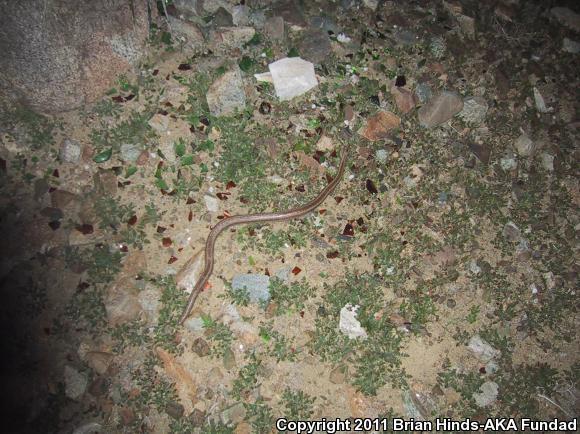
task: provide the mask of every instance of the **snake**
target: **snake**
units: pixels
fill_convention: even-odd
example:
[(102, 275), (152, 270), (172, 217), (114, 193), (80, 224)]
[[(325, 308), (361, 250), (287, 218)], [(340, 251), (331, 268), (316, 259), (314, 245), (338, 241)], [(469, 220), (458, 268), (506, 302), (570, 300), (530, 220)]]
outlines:
[(320, 192), (315, 198), (303, 205), (286, 211), (266, 213), (260, 213), (230, 216), (219, 221), (211, 230), (206, 240), (204, 254), (204, 269), (190, 294), (182, 315), (178, 323), (182, 325), (190, 314), (197, 298), (205, 286), (212, 274), (215, 262), (214, 255), (214, 251), (217, 238), (223, 231), (234, 226), (253, 223), (268, 223), (291, 220), (302, 217), (318, 208), (335, 189), (340, 182), (345, 170), (348, 152), (350, 146), (348, 141), (343, 148), (340, 163), (336, 175)]

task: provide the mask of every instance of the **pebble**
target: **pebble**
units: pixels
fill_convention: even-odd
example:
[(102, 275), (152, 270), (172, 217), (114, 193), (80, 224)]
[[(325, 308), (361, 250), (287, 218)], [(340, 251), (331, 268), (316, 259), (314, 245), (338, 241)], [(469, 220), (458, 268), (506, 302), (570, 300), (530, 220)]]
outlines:
[(514, 147), (519, 155), (523, 157), (527, 157), (532, 155), (535, 149), (535, 144), (524, 132), (514, 141)]
[(248, 291), (250, 300), (252, 303), (267, 302), (270, 298), (269, 287), (270, 277), (262, 274), (238, 274), (233, 277), (232, 284), (232, 289), (239, 290), (244, 288)]
[(204, 196), (204, 200), (206, 207), (206, 209), (210, 212), (218, 212), (220, 207), (219, 206), (219, 202), (220, 202), (218, 198), (214, 196), (209, 194), (205, 194)]
[(81, 145), (77, 142), (73, 140), (66, 138), (63, 142), (61, 146), (59, 156), (61, 161), (69, 163), (78, 163), (80, 159), (82, 152)]
[(78, 400), (85, 392), (88, 385), (88, 378), (86, 374), (80, 372), (74, 368), (68, 365), (66, 365), (64, 369), (64, 373), (65, 393), (67, 397), (74, 400)]
[(121, 145), (120, 150), (121, 155), (121, 159), (126, 162), (135, 163), (141, 154), (142, 150), (140, 146), (135, 144), (130, 143), (126, 143)]
[(222, 116), (231, 114), (238, 110), (243, 110), (246, 105), (246, 97), (241, 72), (237, 65), (220, 77), (211, 85), (206, 95), (207, 102), (211, 113), (215, 116)]
[(492, 404), (496, 401), (498, 395), (499, 387), (497, 383), (491, 381), (487, 381), (483, 383), (478, 392), (475, 392), (472, 396), (474, 399), (477, 406), (482, 408), (488, 406)]
[(463, 100), (456, 92), (445, 91), (432, 99), (426, 104), (419, 109), (418, 114), (419, 121), (422, 126), (428, 128), (434, 127), (447, 121), (463, 109)]
[(366, 124), (359, 132), (362, 136), (371, 141), (383, 140), (387, 138), (390, 132), (394, 129), (400, 126), (401, 120), (398, 116), (391, 112), (381, 110), (367, 120)]
[(462, 118), (464, 122), (470, 125), (476, 126), (481, 124), (485, 119), (488, 110), (488, 106), (487, 102), (484, 97), (476, 96), (471, 96), (464, 99), (464, 105), (462, 110), (458, 116)]
[(501, 355), (500, 351), (495, 349), (478, 335), (473, 335), (468, 344), (468, 349), (473, 352), (476, 358), (484, 363), (486, 363), (494, 359), (496, 359)]
[(361, 338), (362, 339), (366, 339), (368, 336), (366, 331), (362, 327), (360, 323), (356, 318), (357, 314), (356, 313), (359, 307), (360, 306), (352, 306), (351, 304), (347, 304), (340, 310), (339, 330), (351, 339)]

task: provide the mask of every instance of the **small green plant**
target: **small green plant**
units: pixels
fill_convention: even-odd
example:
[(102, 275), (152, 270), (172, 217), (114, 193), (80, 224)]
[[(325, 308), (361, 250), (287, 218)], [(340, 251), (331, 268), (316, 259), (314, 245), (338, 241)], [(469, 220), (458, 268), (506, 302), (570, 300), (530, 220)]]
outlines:
[(317, 398), (312, 397), (300, 390), (294, 391), (287, 387), (283, 392), (282, 399), (283, 404), (286, 409), (285, 416), (290, 420), (306, 420), (310, 418), (314, 412), (312, 407), (316, 399)]
[(471, 307), (466, 319), (468, 323), (473, 324), (477, 321), (478, 316), (480, 312), (480, 305), (476, 305)]
[(261, 368), (262, 360), (258, 358), (254, 352), (253, 352), (248, 356), (249, 362), (240, 369), (238, 376), (233, 382), (232, 395), (239, 400), (243, 400), (247, 398), (255, 388), (259, 386), (258, 379), (259, 373)]
[(305, 278), (300, 282), (293, 282), (289, 284), (285, 284), (282, 280), (276, 277), (272, 277), (270, 280), (269, 289), (272, 302), (276, 303), (278, 314), (291, 310), (299, 311), (304, 308), (304, 302), (315, 295), (315, 289), (309, 285)]
[(213, 343), (211, 351), (212, 356), (217, 357), (223, 357), (226, 352), (230, 350), (233, 339), (233, 334), (227, 325), (218, 322), (214, 320), (208, 315), (204, 315), (202, 318), (204, 327), (206, 331), (206, 335), (211, 342)]
[(6, 111), (0, 118), (0, 127), (5, 128), (13, 136), (15, 140), (28, 145), (34, 149), (38, 149), (45, 148), (54, 143), (53, 133), (56, 126), (56, 123), (48, 117), (38, 113), (24, 106), (19, 105), (10, 111)]
[(272, 429), (274, 420), (272, 410), (264, 401), (262, 397), (258, 397), (254, 403), (245, 403), (244, 406), (246, 410), (246, 417), (250, 419), (253, 432), (257, 434), (269, 434)]
[(293, 346), (294, 339), (288, 339), (286, 336), (272, 329), (272, 323), (261, 325), (259, 329), (259, 334), (265, 343), (269, 344), (268, 354), (276, 359), (277, 362), (284, 361), (294, 361), (296, 357), (296, 351)]
[(126, 223), (135, 213), (133, 204), (120, 204), (115, 198), (108, 196), (104, 196), (98, 198), (95, 202), (95, 210), (99, 218), (99, 227), (102, 229), (112, 229), (116, 231), (122, 223)]
[(162, 279), (157, 283), (162, 289), (161, 301), (162, 306), (159, 312), (158, 322), (153, 331), (153, 339), (154, 343), (171, 352), (178, 352), (177, 343), (175, 337), (180, 327), (179, 320), (187, 301), (187, 297), (183, 290), (179, 289), (172, 277), (167, 277)]
[(94, 286), (87, 287), (79, 287), (65, 308), (65, 314), (78, 325), (79, 322), (86, 324), (91, 332), (96, 333), (104, 329), (106, 325), (106, 312), (103, 300), (102, 290)]
[(107, 245), (100, 244), (95, 246), (93, 250), (88, 253), (84, 262), (88, 265), (88, 276), (96, 283), (108, 283), (112, 281), (121, 268), (121, 262), (123, 255), (116, 247), (112, 248)]

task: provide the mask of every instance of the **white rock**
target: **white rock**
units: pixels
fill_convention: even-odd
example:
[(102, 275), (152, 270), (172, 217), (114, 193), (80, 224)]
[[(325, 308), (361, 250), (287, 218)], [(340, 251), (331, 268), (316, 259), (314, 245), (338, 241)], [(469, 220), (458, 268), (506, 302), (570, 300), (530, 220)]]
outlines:
[(535, 143), (524, 133), (517, 138), (514, 143), (514, 147), (520, 156), (525, 157), (532, 155), (535, 149)]
[(563, 41), (562, 50), (569, 53), (576, 54), (580, 53), (580, 43), (569, 39), (570, 38), (564, 38)]
[(544, 152), (540, 156), (542, 166), (545, 170), (549, 172), (553, 172), (554, 170), (554, 156), (548, 153)]
[(342, 308), (340, 312), (339, 328), (342, 333), (346, 335), (351, 339), (361, 338), (362, 339), (367, 339), (367, 334), (356, 317), (359, 306), (353, 306), (350, 304), (348, 304)]
[(540, 93), (538, 89), (534, 86), (533, 91), (535, 104), (538, 111), (538, 112), (542, 113), (546, 113), (548, 112), (548, 108), (547, 108), (543, 97)]
[(204, 196), (204, 201), (206, 205), (207, 210), (210, 212), (218, 212), (219, 210), (219, 199), (216, 197), (212, 195), (207, 194), (205, 195)]
[(478, 335), (474, 335), (470, 340), (468, 344), (468, 348), (473, 352), (477, 359), (485, 363), (490, 361), (499, 357), (501, 353), (486, 342)]
[(65, 139), (61, 146), (60, 153), (60, 157), (61, 161), (71, 163), (78, 163), (80, 159), (82, 151), (79, 143), (73, 140)]
[(472, 395), (476, 403), (480, 407), (486, 407), (492, 404), (496, 401), (498, 395), (499, 387), (497, 383), (490, 381), (486, 381), (488, 382), (483, 383), (478, 392), (477, 392)]
[(86, 375), (78, 371), (74, 368), (67, 365), (64, 369), (65, 395), (69, 398), (75, 400), (79, 399), (85, 392), (88, 384), (88, 379)]
[(270, 64), (269, 69), (272, 76), (276, 94), (281, 101), (288, 100), (303, 94), (317, 86), (318, 83), (314, 71), (314, 65), (310, 62), (304, 60), (298, 57), (292, 58), (284, 58)]

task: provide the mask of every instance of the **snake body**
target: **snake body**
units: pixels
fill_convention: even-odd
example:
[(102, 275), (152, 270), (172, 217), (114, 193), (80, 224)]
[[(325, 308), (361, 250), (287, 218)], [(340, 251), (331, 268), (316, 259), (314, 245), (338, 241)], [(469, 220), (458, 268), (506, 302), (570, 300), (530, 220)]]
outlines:
[(219, 235), (225, 230), (234, 226), (258, 222), (273, 222), (289, 220), (299, 218), (315, 210), (335, 189), (339, 183), (344, 173), (348, 151), (348, 145), (343, 150), (338, 171), (336, 175), (313, 200), (301, 206), (283, 212), (261, 213), (242, 215), (237, 215), (222, 219), (210, 232), (207, 238), (205, 246), (205, 262), (204, 269), (190, 295), (183, 313), (179, 322), (182, 325), (189, 315), (199, 294), (205, 286), (211, 275), (214, 267), (214, 250), (216, 241)]

